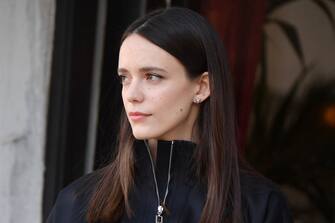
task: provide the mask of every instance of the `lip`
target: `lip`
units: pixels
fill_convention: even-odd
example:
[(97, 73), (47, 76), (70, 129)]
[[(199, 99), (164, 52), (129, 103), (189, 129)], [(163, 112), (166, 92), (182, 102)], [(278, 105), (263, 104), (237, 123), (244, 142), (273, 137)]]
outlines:
[(129, 112), (129, 117), (130, 115), (131, 120), (135, 121), (139, 121), (142, 120), (151, 115), (152, 114), (148, 114), (140, 112)]

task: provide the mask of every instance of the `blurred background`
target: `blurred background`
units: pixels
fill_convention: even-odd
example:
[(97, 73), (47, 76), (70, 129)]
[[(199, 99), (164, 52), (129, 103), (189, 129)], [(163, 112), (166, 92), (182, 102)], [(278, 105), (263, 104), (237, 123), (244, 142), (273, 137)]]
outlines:
[(55, 200), (59, 190), (75, 179), (106, 164), (114, 148), (122, 105), (121, 90), (116, 74), (120, 37), (125, 28), (135, 19), (154, 9), (170, 6), (180, 6), (190, 8), (204, 15), (221, 35), (229, 55), (229, 64), (234, 80), (237, 105), (240, 149), (250, 163), (260, 172), (279, 184), (287, 198), (296, 223), (335, 223), (335, 24), (335, 0), (217, 0), (125, 0), (121, 1), (95, 0), (0, 0), (0, 197), (0, 223), (24, 222), (31, 223), (44, 222)]

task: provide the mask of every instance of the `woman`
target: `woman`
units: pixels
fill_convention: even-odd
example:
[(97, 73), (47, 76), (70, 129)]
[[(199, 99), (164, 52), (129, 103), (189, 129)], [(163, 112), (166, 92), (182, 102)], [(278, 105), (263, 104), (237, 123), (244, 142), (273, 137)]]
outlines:
[(232, 81), (227, 69), (224, 49), (219, 37), (201, 15), (190, 10), (181, 8), (170, 8), (152, 12), (130, 25), (123, 35), (119, 56), (118, 72), (122, 86), (122, 97), (124, 106), (116, 156), (111, 164), (100, 170), (79, 179), (62, 190), (48, 219), (49, 223), (60, 222), (64, 223), (131, 222), (138, 223), (159, 222), (182, 223), (261, 222), (292, 222), (284, 197), (274, 184), (262, 177), (251, 173), (239, 157), (236, 144), (235, 107), (233, 97)]

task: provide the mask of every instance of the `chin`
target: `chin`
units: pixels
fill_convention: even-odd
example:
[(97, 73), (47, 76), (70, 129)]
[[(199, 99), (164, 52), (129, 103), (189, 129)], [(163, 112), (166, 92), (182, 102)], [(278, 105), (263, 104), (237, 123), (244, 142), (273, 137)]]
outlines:
[(143, 131), (137, 131), (139, 132), (133, 131), (133, 135), (136, 139), (140, 140), (147, 139), (159, 138), (159, 135), (155, 134), (152, 134), (152, 131), (150, 132), (151, 134), (147, 134)]
[(143, 140), (148, 138), (147, 137), (140, 135), (142, 136), (138, 136), (133, 134), (135, 138), (135, 139), (139, 140)]
[(133, 132), (133, 135), (137, 140), (141, 140), (150, 138), (152, 137), (148, 134), (144, 134), (142, 133), (144, 132), (140, 133)]

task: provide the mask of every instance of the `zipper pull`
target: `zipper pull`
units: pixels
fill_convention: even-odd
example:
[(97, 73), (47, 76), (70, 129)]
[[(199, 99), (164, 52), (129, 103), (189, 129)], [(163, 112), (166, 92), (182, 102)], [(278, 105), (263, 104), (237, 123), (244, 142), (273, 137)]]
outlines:
[(159, 223), (163, 223), (163, 218), (162, 214), (164, 210), (164, 207), (161, 205), (159, 205), (157, 209), (156, 221), (154, 222)]

